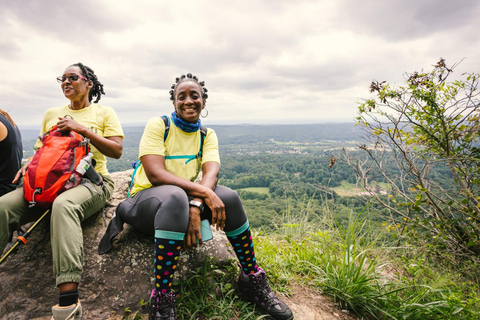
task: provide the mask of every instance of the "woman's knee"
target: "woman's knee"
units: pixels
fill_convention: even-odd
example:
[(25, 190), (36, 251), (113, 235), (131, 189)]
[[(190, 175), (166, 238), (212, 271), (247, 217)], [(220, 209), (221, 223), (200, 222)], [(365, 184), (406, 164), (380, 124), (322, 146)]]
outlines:
[(154, 225), (156, 230), (168, 230), (182, 232), (188, 227), (189, 213), (189, 209), (188, 196), (184, 190), (175, 186), (167, 186), (161, 190), (162, 198), (161, 205), (155, 216), (155, 221)]
[(241, 200), (237, 192), (229, 188), (222, 186), (218, 186), (215, 190), (215, 192), (220, 198), (225, 205), (226, 208), (234, 208), (238, 207), (243, 209), (243, 204), (242, 206)]
[(80, 222), (81, 220), (79, 216), (80, 210), (80, 205), (72, 202), (68, 200), (63, 199), (63, 201), (57, 201), (58, 197), (52, 204), (51, 213), (51, 221), (56, 222), (60, 220), (65, 221), (69, 221), (73, 220), (76, 222)]
[(178, 187), (174, 186), (170, 186), (167, 191), (168, 196), (163, 199), (162, 204), (162, 211), (165, 210), (169, 212), (172, 211), (176, 212), (179, 211), (188, 211), (189, 206), (188, 202), (188, 197), (185, 191)]

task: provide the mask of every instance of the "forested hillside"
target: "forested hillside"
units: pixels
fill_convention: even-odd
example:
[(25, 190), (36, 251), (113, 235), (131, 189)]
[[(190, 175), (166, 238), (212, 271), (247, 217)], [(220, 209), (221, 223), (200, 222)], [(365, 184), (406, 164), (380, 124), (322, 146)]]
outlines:
[[(306, 204), (313, 213), (321, 214), (321, 205), (327, 199), (332, 199), (329, 205), (334, 206), (339, 221), (346, 221), (348, 209), (357, 207), (361, 210), (365, 205), (365, 199), (359, 197), (365, 191), (361, 185), (356, 185), (357, 179), (352, 169), (343, 162), (336, 159), (344, 147), (354, 153), (362, 143), (362, 132), (352, 123), (328, 123), (326, 124), (286, 125), (213, 125), (209, 127), (215, 130), (219, 139), (219, 146), (222, 165), (219, 178), (219, 183), (236, 190), (242, 198), (250, 218), (252, 226), (268, 230), (278, 227), (277, 220), (289, 210)], [(125, 126), (124, 150), (121, 159), (108, 159), (108, 167), (111, 172), (128, 170), (132, 168), (132, 162), (136, 161), (138, 156), (138, 145), (143, 133), (143, 126)], [(38, 134), (36, 130), (23, 130), (25, 157), (33, 155), (32, 148)], [(379, 193), (387, 193), (379, 182), (371, 187)], [(378, 214), (373, 218), (380, 223), (382, 219)]]

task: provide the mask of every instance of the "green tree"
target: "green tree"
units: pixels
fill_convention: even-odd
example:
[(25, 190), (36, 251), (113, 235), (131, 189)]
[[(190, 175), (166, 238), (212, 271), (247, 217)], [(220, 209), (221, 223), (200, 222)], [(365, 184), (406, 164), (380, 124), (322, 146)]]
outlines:
[[(387, 198), (370, 189), (370, 196), (387, 208), (399, 234), (409, 230), (423, 229), (429, 237), (424, 238), (438, 250), (447, 250), (456, 257), (462, 256), (474, 259), (480, 254), (480, 177), (479, 173), (480, 151), (480, 128), (478, 80), (479, 74), (462, 74), (459, 79), (450, 81), (453, 71), (457, 65), (449, 67), (442, 58), (431, 71), (406, 74), (405, 85), (396, 87), (384, 82), (373, 81), (370, 87), (373, 98), (366, 100), (359, 105), (357, 123), (365, 129), (370, 139), (368, 144), (360, 146), (364, 153), (365, 159), (354, 158), (345, 151), (343, 159), (354, 169), (357, 175), (366, 187), (376, 180), (386, 181), (391, 186), (391, 193)], [(432, 172), (433, 167), (450, 172), (440, 176)]]

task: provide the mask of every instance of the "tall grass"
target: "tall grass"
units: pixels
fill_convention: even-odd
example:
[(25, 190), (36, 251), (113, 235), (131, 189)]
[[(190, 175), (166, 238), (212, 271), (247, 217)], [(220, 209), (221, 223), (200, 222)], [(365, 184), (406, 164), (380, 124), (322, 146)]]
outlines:
[[(334, 214), (327, 205), (322, 216), (312, 216), (307, 202), (304, 207), (297, 212), (289, 212), (284, 217), (283, 227), (277, 235), (257, 234), (257, 252), (262, 252), (257, 260), (281, 279), (294, 279), (321, 290), (344, 308), (359, 316), (374, 319), (480, 319), (478, 291), (464, 294), (465, 289), (454, 285), (449, 280), (450, 274), (436, 274), (429, 265), (417, 265), (416, 275), (411, 273), (411, 261), (399, 260), (401, 253), (415, 248), (401, 248), (393, 247), (393, 241), (379, 229), (371, 225), (368, 211), (356, 213), (350, 211), (346, 227), (336, 223)], [(422, 276), (428, 273), (436, 275), (427, 279)]]
[[(347, 221), (338, 219), (335, 210), (330, 209), (327, 201), (321, 215), (312, 205), (312, 199), (301, 199), (294, 208), (287, 208), (286, 214), (277, 221), (278, 229), (276, 233), (268, 234), (261, 230), (253, 230), (255, 248), (257, 261), (268, 273), (273, 290), (288, 295), (292, 293), (289, 284), (293, 282), (312, 288), (330, 296), (342, 308), (363, 319), (425, 320), (434, 319), (480, 319), (480, 297), (478, 283), (466, 278), (460, 273), (431, 261), (424, 255), (426, 251), (406, 246), (400, 248), (393, 245), (399, 241), (389, 235), (387, 231), (372, 223), (367, 208), (362, 212), (349, 212)], [(263, 315), (257, 313), (254, 306), (239, 299), (235, 292), (238, 270), (235, 261), (225, 269), (216, 268), (215, 259), (207, 259), (205, 265), (192, 273), (186, 281), (174, 283), (177, 296), (178, 318), (191, 320), (198, 319), (265, 319)], [(474, 270), (474, 266), (468, 268)]]

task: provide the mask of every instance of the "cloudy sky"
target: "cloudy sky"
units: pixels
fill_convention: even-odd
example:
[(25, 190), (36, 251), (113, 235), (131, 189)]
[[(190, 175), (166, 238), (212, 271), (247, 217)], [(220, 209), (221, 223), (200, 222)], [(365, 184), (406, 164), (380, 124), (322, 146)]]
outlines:
[(401, 84), (405, 72), (427, 70), (443, 56), (450, 65), (464, 59), (454, 73), (480, 72), (480, 0), (378, 0), (296, 1), (272, 0), (204, 0), (165, 1), (161, 0), (94, 0), (72, 1), (37, 0), (0, 0), (0, 108), (8, 111), (20, 126), (38, 125), (46, 108), (68, 104), (55, 80), (70, 64), (81, 62), (93, 68), (104, 86), (106, 93), (99, 103), (115, 108), (122, 123), (144, 123), (152, 116), (170, 113), (173, 109), (168, 92), (176, 76), (190, 72), (204, 80), (209, 91), (207, 124), (252, 123), (317, 123), (339, 121), (351, 122), (355, 118), (357, 103), (369, 96), (368, 86), (372, 80), (386, 80), (391, 83)]

